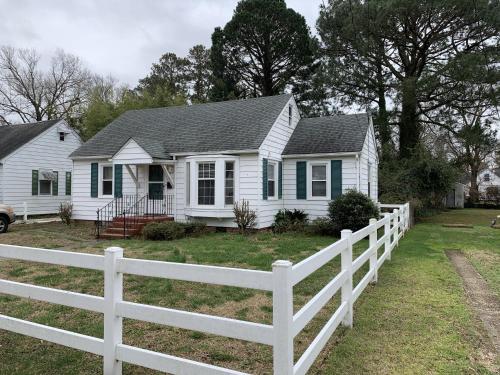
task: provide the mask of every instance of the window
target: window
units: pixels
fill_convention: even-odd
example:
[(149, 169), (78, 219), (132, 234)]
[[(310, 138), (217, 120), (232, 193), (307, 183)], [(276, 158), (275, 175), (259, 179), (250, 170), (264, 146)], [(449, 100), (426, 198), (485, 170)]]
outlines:
[(112, 196), (113, 194), (113, 166), (103, 166), (102, 169), (102, 195), (105, 196)]
[(198, 205), (215, 205), (215, 163), (198, 163)]
[(190, 185), (191, 176), (190, 169), (191, 163), (187, 162), (186, 165), (186, 205), (190, 205), (191, 186)]
[(65, 133), (63, 132), (59, 132), (59, 139), (60, 141), (64, 141), (65, 139)]
[(268, 187), (268, 198), (272, 198), (275, 197), (276, 174), (276, 164), (274, 163), (269, 162), (267, 167)]
[(232, 161), (226, 161), (225, 164), (225, 205), (233, 205), (234, 203), (234, 162)]
[(368, 165), (368, 196), (371, 197), (371, 189), (372, 171), (372, 167), (370, 162)]
[(484, 180), (485, 182), (489, 182), (490, 180), (490, 174), (488, 173), (484, 175)]
[(292, 123), (292, 107), (293, 106), (289, 105), (288, 110), (288, 121), (290, 127)]
[(52, 194), (53, 186), (53, 182), (56, 181), (57, 177), (56, 173), (51, 171), (47, 171), (41, 170), (39, 173), (39, 195), (50, 195)]
[(311, 165), (311, 171), (312, 179), (311, 177), (312, 184), (311, 193), (312, 197), (327, 197), (327, 166), (324, 164), (320, 165)]

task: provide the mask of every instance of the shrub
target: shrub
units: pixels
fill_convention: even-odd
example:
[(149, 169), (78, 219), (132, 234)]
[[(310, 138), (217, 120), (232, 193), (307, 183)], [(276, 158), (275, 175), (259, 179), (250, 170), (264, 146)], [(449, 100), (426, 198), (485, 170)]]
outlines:
[(379, 210), (375, 203), (370, 198), (364, 194), (350, 189), (349, 191), (329, 203), (328, 211), (328, 215), (332, 223), (334, 229), (337, 235), (342, 229), (351, 229), (352, 231), (356, 231), (368, 225), (370, 218), (379, 218)]
[(312, 221), (312, 223), (308, 226), (308, 230), (313, 234), (321, 235), (325, 236), (330, 235), (335, 235), (336, 233), (335, 227), (332, 221), (327, 217), (320, 217)]
[(206, 232), (207, 231), (206, 224), (202, 222), (191, 221), (189, 222), (184, 224), (185, 234), (188, 236), (194, 236), (202, 234)]
[(245, 200), (242, 200), (241, 204), (237, 202), (234, 205), (233, 211), (235, 216), (235, 220), (234, 221), (237, 225), (241, 233), (247, 233), (251, 229), (255, 227), (256, 223), (257, 216), (255, 211), (250, 209), (249, 201)]
[(273, 227), (273, 231), (277, 233), (282, 233), (288, 231), (296, 231), (303, 230), (308, 221), (308, 214), (301, 210), (294, 209), (293, 211), (291, 210), (285, 209), (281, 210), (275, 215)]
[(72, 213), (73, 207), (72, 203), (68, 202), (66, 202), (60, 204), (59, 210), (58, 214), (61, 220), (64, 224), (69, 225), (71, 224)]
[(144, 227), (143, 231), (143, 235), (145, 239), (150, 240), (173, 240), (185, 237), (186, 235), (185, 225), (184, 224), (171, 221), (169, 222), (165, 222), (149, 223)]

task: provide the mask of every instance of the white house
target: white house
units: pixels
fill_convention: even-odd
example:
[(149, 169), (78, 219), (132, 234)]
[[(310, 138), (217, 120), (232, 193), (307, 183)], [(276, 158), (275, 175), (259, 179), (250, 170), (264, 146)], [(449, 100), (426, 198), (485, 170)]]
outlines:
[(257, 228), (271, 227), (275, 213), (284, 208), (305, 210), (311, 219), (326, 215), (329, 201), (349, 189), (356, 189), (377, 200), (378, 160), (373, 125), (369, 115), (361, 114), (301, 119), (296, 103), (291, 95), (278, 96), (176, 107), (128, 111), (110, 124), (70, 156), (74, 161), (73, 193), (74, 219), (96, 220), (98, 210), (102, 221), (125, 212), (142, 214), (152, 213), (170, 215), (177, 221), (200, 220), (211, 226), (234, 227), (233, 203), (246, 199), (258, 217)]
[(478, 178), (478, 188), (480, 195), (483, 199), (487, 197), (487, 192), (489, 187), (496, 187), (500, 188), (500, 168), (489, 167), (480, 172)]
[(82, 142), (79, 136), (68, 125), (64, 120), (51, 120), (28, 124), (0, 126), (0, 202), (12, 206), (18, 216), (24, 213), (24, 203), (26, 203), (28, 215), (52, 214), (58, 212), (60, 203), (71, 200), (72, 171), (73, 167), (69, 155), (81, 146)]

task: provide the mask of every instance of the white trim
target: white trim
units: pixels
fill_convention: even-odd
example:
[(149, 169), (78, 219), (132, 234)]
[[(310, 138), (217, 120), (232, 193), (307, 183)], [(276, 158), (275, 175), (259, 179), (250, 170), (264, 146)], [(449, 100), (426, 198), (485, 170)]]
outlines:
[(352, 156), (357, 156), (362, 152), (360, 151), (358, 152), (351, 152), (331, 153), (327, 153), (305, 154), (298, 154), (282, 155), (283, 160), (284, 159), (301, 158), (310, 158), (331, 157)]
[[(114, 196), (114, 183), (115, 185), (114, 176), (114, 164), (110, 163), (98, 163), (99, 171), (99, 179), (98, 194), (98, 198), (113, 198)], [(103, 181), (110, 181), (108, 180), (103, 180), (104, 175), (103, 170), (106, 167), (111, 167), (112, 171), (112, 175), (111, 179), (112, 185), (112, 191), (110, 195), (104, 195), (103, 192)]]
[[(270, 200), (278, 200), (278, 186), (279, 180), (278, 182), (279, 176), (278, 177), (279, 162), (277, 161), (268, 159), (267, 168), (267, 199)], [(272, 196), (269, 195), (269, 166), (272, 165), (273, 167), (274, 173), (272, 181), (274, 182), (274, 195)]]
[(88, 160), (107, 159), (111, 159), (113, 155), (94, 155), (92, 156), (70, 156), (69, 158), (74, 161), (84, 160)]
[(204, 156), (208, 155), (216, 157), (226, 156), (229, 154), (258, 154), (259, 150), (257, 149), (245, 149), (243, 150), (231, 150), (217, 151), (195, 152), (189, 152), (171, 153), (172, 156), (177, 157), (189, 157)]

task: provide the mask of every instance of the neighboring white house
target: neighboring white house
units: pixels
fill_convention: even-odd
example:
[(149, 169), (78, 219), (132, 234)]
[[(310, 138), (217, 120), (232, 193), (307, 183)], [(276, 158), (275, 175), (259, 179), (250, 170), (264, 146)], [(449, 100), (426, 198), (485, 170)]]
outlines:
[(58, 212), (60, 202), (71, 201), (72, 161), (68, 156), (81, 146), (82, 142), (80, 138), (68, 125), (64, 120), (52, 120), (28, 124), (0, 126), (0, 202), (12, 206), (17, 215), (22, 215), (24, 210), (24, 202), (27, 206), (28, 215), (52, 214)]
[(488, 187), (496, 186), (500, 188), (500, 168), (496, 168), (490, 167), (492, 168), (487, 168), (479, 173), (478, 180), (478, 189), (481, 197), (485, 199)]
[(249, 201), (251, 208), (257, 212), (257, 229), (271, 226), (278, 209), (305, 209), (311, 219), (326, 215), (328, 202), (349, 189), (356, 189), (368, 195), (376, 201), (378, 194), (378, 159), (373, 125), (369, 115), (361, 114), (302, 119), (292, 95), (278, 96), (176, 107), (128, 111), (110, 124), (70, 156), (74, 162), (73, 193), (74, 219), (95, 220), (97, 211), (119, 215), (122, 211), (143, 213), (154, 208), (144, 208), (144, 202), (160, 207), (162, 213), (173, 216), (177, 221), (200, 220), (212, 226), (234, 227), (233, 204), (244, 199)]

